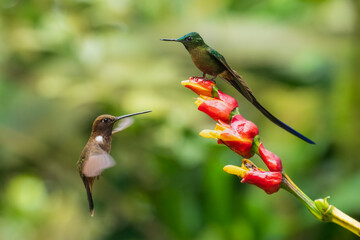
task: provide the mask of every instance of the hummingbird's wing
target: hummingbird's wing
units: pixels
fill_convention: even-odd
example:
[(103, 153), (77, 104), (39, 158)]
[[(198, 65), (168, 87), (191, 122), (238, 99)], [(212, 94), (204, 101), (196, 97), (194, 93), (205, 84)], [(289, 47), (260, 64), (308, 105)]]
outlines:
[(82, 172), (86, 177), (94, 177), (99, 176), (102, 172), (102, 171), (115, 165), (115, 162), (111, 155), (104, 151), (100, 152), (98, 152), (90, 155), (88, 159), (84, 163), (83, 167)]
[(263, 114), (271, 121), (280, 127), (294, 135), (307, 142), (311, 144), (316, 144), (314, 142), (292, 128), (284, 123), (274, 116), (259, 103), (248, 86), (241, 76), (228, 65), (224, 57), (219, 53), (215, 50), (209, 47), (209, 51), (211, 55), (219, 61), (228, 71), (219, 75), (219, 77), (223, 79), (229, 83), (238, 91), (249, 101)]
[(210, 47), (209, 46), (209, 51), (212, 57), (213, 56), (217, 60), (227, 69), (230, 76), (219, 76), (229, 83), (236, 89), (247, 99), (248, 99), (252, 104), (254, 100), (256, 100), (252, 93), (251, 89), (249, 88), (247, 84), (239, 74), (230, 67), (223, 56), (218, 52)]
[(113, 129), (112, 134), (114, 134), (121, 131), (125, 129), (133, 124), (134, 120), (133, 118), (123, 118), (125, 119), (121, 119), (115, 128)]

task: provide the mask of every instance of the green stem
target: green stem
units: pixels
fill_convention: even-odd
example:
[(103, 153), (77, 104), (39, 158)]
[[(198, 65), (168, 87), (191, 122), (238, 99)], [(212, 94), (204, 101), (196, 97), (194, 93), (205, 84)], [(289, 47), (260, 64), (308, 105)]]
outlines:
[(259, 150), (260, 144), (261, 144), (260, 140), (260, 136), (258, 135), (256, 135), (253, 140), (252, 148), (252, 152), (257, 154), (257, 155), (261, 157)]
[(231, 111), (231, 112), (229, 116), (229, 122), (231, 122), (232, 118), (235, 116), (240, 114), (239, 108), (237, 107), (235, 108)]
[(341, 211), (334, 206), (329, 204), (327, 200), (330, 197), (327, 197), (323, 199), (318, 199), (314, 201), (317, 207), (322, 214), (323, 216), (324, 221), (331, 222), (333, 222), (347, 229), (352, 232), (358, 236), (360, 236), (360, 222), (354, 219)]
[(315, 201), (311, 200), (305, 193), (301, 191), (289, 177), (285, 174), (283, 174), (282, 185), (280, 186), (292, 194), (305, 204), (305, 205), (316, 218), (321, 221), (327, 222), (331, 222), (335, 223), (352, 232), (358, 236), (360, 236), (360, 222), (354, 219), (327, 202), (327, 198), (315, 200)]
[(347, 215), (335, 207), (331, 205), (330, 211), (331, 217), (332, 215), (331, 221), (347, 229), (352, 232), (358, 236), (360, 236), (360, 222)]
[(218, 89), (216, 85), (214, 85), (212, 89), (212, 97), (216, 98), (220, 97), (218, 95)]
[(323, 217), (321, 213), (317, 208), (313, 200), (312, 200), (303, 192), (298, 188), (295, 184), (287, 175), (283, 173), (282, 185), (280, 186), (289, 192), (305, 204), (305, 205), (314, 216), (318, 219), (322, 221), (323, 221)]

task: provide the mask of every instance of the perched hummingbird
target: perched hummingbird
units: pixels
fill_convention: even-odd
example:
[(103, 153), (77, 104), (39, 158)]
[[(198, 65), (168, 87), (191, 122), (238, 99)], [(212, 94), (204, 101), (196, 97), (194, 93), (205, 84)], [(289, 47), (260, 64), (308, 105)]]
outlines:
[(190, 54), (193, 61), (196, 66), (199, 70), (203, 72), (203, 78), (205, 78), (207, 74), (213, 76), (212, 81), (218, 76), (230, 84), (239, 92), (258, 109), (262, 113), (270, 120), (277, 125), (296, 136), (309, 143), (314, 145), (314, 142), (290, 127), (278, 119), (274, 116), (261, 105), (254, 96), (247, 84), (241, 76), (234, 70), (228, 65), (224, 57), (218, 52), (206, 44), (200, 35), (196, 32), (192, 32), (177, 39), (159, 39), (165, 41), (173, 41), (182, 43)]
[[(147, 113), (152, 111), (144, 111), (142, 112), (138, 112), (117, 117), (110, 115), (101, 115), (96, 118), (92, 126), (92, 131), (89, 139), (83, 150), (77, 163), (80, 176), (82, 179), (86, 189), (91, 216), (94, 216), (94, 205), (92, 197), (92, 187), (95, 179), (99, 177), (104, 169), (111, 167), (116, 163), (110, 155), (112, 135), (130, 126), (133, 122), (132, 118), (127, 117)], [(116, 128), (113, 129), (114, 124), (120, 120), (121, 120)]]

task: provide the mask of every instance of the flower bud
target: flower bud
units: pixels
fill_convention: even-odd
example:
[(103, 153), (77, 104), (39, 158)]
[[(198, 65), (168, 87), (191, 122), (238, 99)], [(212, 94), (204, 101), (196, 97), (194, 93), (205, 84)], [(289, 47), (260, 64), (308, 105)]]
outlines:
[(218, 144), (224, 144), (232, 150), (240, 155), (244, 157), (249, 158), (254, 154), (252, 150), (252, 145), (254, 137), (258, 134), (258, 130), (255, 124), (242, 118), (240, 114), (233, 117), (230, 125), (219, 121), (216, 125), (215, 130), (203, 130), (200, 134), (201, 136), (209, 138), (214, 138), (218, 139)]
[(282, 164), (281, 160), (278, 156), (266, 149), (265, 148), (262, 143), (261, 143), (259, 147), (259, 152), (262, 159), (269, 169), (270, 171), (275, 172), (282, 172)]
[(260, 188), (264, 190), (266, 193), (271, 194), (279, 190), (282, 179), (282, 174), (279, 172), (268, 172), (256, 167), (250, 160), (244, 159), (241, 167), (236, 166), (232, 165), (227, 165), (222, 169), (228, 173), (236, 175), (240, 178), (242, 178), (241, 182), (255, 185)]
[(245, 119), (239, 114), (232, 117), (231, 126), (236, 132), (241, 133), (242, 136), (253, 140), (255, 136), (259, 134), (259, 132), (257, 126), (252, 122)]
[(279, 190), (282, 178), (282, 176), (281, 172), (270, 172), (262, 171), (257, 169), (257, 170), (247, 172), (241, 181), (242, 183), (246, 183), (253, 184), (264, 190), (267, 194), (271, 194), (276, 192)]
[(238, 105), (236, 100), (230, 96), (225, 94), (218, 90), (218, 94), (219, 98), (214, 98), (206, 96), (202, 96), (198, 97), (195, 103), (198, 107), (198, 111), (199, 110), (205, 113), (210, 116), (210, 117), (216, 121), (221, 121), (227, 123), (231, 122), (230, 121), (230, 117), (231, 113)]

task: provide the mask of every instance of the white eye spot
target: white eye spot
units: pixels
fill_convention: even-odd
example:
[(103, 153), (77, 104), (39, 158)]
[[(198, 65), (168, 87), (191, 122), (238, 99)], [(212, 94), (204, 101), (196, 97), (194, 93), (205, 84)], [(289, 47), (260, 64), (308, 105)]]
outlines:
[(103, 143), (103, 137), (100, 135), (96, 137), (95, 140), (99, 143)]

